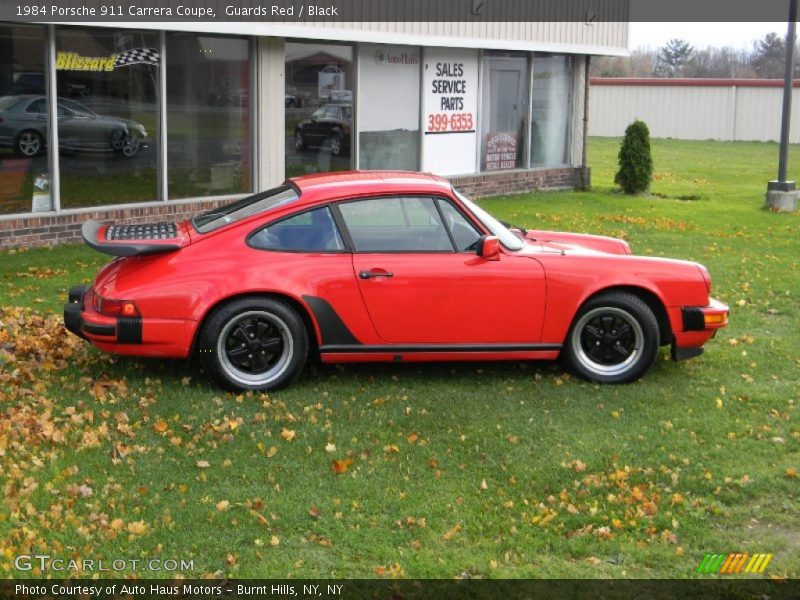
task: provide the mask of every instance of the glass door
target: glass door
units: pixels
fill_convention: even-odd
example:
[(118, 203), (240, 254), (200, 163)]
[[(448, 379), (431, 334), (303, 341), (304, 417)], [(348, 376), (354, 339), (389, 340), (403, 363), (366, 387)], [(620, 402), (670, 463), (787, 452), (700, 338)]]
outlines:
[(504, 54), (486, 54), (483, 61), (483, 75), (481, 118), (482, 135), (481, 166), (483, 171), (490, 171), (523, 168), (525, 160), (525, 134), (527, 126), (528, 61), (526, 55)]

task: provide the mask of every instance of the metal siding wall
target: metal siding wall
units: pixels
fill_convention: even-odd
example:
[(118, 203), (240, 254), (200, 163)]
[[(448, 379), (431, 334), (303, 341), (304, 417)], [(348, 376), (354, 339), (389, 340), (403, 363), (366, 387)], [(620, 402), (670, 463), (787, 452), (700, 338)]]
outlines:
[[(637, 118), (647, 122), (652, 137), (658, 138), (732, 140), (778, 141), (780, 133), (780, 115), (782, 87), (687, 86), (595, 85), (590, 88), (590, 113), (589, 122), (590, 136), (622, 136), (628, 124)], [(791, 143), (800, 143), (800, 117), (792, 120), (790, 139)], [(800, 116), (800, 90), (795, 89), (793, 95), (793, 113)]]
[[(410, 36), (448, 38), (448, 45), (457, 46), (459, 41), (478, 40), (485, 42), (484, 47), (502, 49), (514, 43), (578, 45), (609, 49), (615, 53), (626, 52), (628, 39), (628, 22), (601, 22), (588, 25), (582, 22), (473, 22), (417, 21), (413, 22), (339, 22), (325, 23), (297, 22), (296, 27), (318, 30), (317, 37), (324, 37), (326, 31), (335, 30), (341, 31), (350, 30), (354, 32), (354, 39), (358, 39), (358, 32), (383, 32), (387, 34), (386, 43), (414, 43), (407, 40), (396, 40), (395, 36)], [(417, 40), (417, 44), (425, 44), (424, 40)], [(316, 37), (311, 31), (308, 37)]]

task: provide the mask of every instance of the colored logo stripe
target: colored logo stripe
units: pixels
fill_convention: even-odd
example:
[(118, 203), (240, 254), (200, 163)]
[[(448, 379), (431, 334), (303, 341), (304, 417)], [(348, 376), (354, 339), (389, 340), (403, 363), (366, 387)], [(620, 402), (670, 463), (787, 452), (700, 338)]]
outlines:
[(725, 574), (737, 574), (743, 571), (745, 573), (763, 573), (774, 555), (770, 554), (763, 554), (759, 553), (751, 555), (747, 552), (743, 553), (715, 554), (706, 554), (696, 570), (697, 573), (701, 573), (712, 574), (716, 573)]

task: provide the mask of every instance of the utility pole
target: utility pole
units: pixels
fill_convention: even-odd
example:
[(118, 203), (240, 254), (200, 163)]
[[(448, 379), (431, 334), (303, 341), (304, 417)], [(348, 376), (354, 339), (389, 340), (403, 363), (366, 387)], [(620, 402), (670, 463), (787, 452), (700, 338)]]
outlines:
[(796, 38), (796, 25), (798, 0), (789, 0), (789, 8), (788, 27), (786, 41), (786, 53), (781, 128), (781, 134), (779, 154), (778, 178), (769, 182), (766, 197), (767, 206), (774, 209), (784, 211), (796, 211), (797, 199), (796, 182), (787, 180), (788, 151), (793, 81)]

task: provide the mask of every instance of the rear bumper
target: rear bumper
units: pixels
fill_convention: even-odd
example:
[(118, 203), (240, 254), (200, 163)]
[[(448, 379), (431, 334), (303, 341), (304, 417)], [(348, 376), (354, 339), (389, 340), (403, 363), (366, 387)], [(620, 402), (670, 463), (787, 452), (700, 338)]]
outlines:
[(68, 302), (64, 307), (64, 324), (69, 331), (82, 338), (90, 341), (94, 338), (128, 344), (142, 344), (142, 322), (140, 318), (129, 318), (121, 317), (116, 319), (99, 315), (94, 319), (87, 311), (87, 305), (91, 300), (89, 286), (73, 286), (68, 292)]
[(68, 297), (68, 303), (64, 305), (64, 323), (67, 330), (83, 339), (87, 339), (82, 330), (83, 298), (89, 286), (74, 286), (69, 290)]
[(716, 299), (710, 298), (708, 306), (685, 306), (680, 308), (680, 316), (681, 330), (674, 332), (671, 356), (673, 360), (683, 360), (700, 355), (703, 351), (702, 345), (715, 336), (718, 330), (728, 325), (729, 307)]
[(124, 317), (113, 318), (96, 312), (92, 306), (93, 290), (88, 286), (74, 286), (69, 290), (68, 301), (63, 310), (64, 324), (67, 330), (105, 351), (127, 355), (184, 358), (189, 354), (196, 324), (190, 321), (167, 319), (147, 319)]

